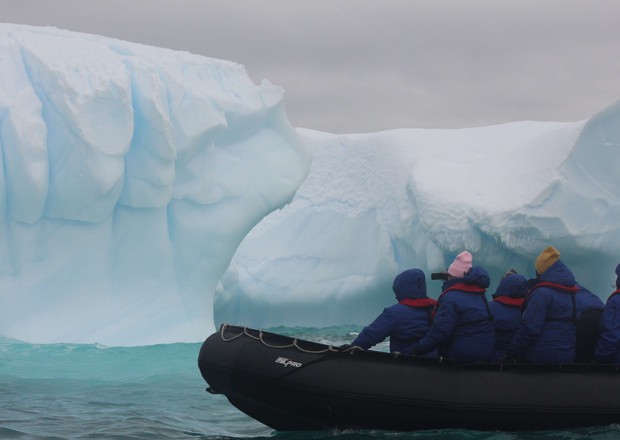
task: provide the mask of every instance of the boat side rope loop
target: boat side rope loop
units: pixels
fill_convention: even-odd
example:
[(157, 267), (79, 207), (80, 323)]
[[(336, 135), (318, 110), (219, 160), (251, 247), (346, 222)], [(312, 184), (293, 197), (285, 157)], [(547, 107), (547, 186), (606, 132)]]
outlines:
[[(255, 340), (267, 347), (275, 349), (283, 349), (294, 348), (299, 351), (310, 354), (337, 353), (345, 353), (353, 355), (357, 352), (361, 352), (365, 351), (362, 347), (354, 345), (348, 346), (341, 348), (328, 345), (324, 349), (316, 350), (312, 350), (302, 347), (299, 343), (298, 338), (290, 337), (286, 337), (292, 342), (282, 345), (277, 345), (270, 343), (266, 340), (266, 333), (262, 330), (252, 329), (246, 326), (242, 327), (242, 331), (228, 338), (225, 337), (225, 333), (228, 328), (238, 326), (231, 326), (226, 323), (222, 323), (220, 330), (220, 337), (225, 342), (229, 342), (244, 336)], [(444, 363), (458, 363), (455, 361), (441, 356), (434, 360), (439, 364)], [(396, 351), (389, 354), (396, 359), (403, 357), (408, 358), (412, 356)], [(469, 363), (459, 363), (460, 366), (476, 365), (485, 364), (480, 362), (473, 362)], [(251, 330), (259, 334), (255, 335), (250, 332)]]
[(226, 329), (229, 325), (225, 323), (221, 325), (220, 329), (220, 333), (221, 339), (225, 342), (229, 342), (238, 338), (245, 334), (248, 336), (252, 336), (247, 333), (247, 327), (243, 327), (243, 332), (237, 334), (230, 338), (225, 338), (224, 333)]
[[(329, 344), (327, 348), (319, 350), (310, 350), (300, 346), (297, 338), (288, 337), (293, 340), (291, 343), (283, 345), (276, 345), (268, 343), (265, 339), (263, 330), (253, 330), (258, 332), (258, 336), (251, 334), (247, 326), (243, 327), (243, 330), (237, 334), (229, 338), (225, 338), (224, 334), (229, 325), (225, 323), (221, 325), (220, 332), (221, 339), (225, 342), (229, 342), (239, 338), (245, 336), (260, 342), (267, 347), (277, 349), (281, 349), (294, 348), (302, 352), (312, 354), (320, 354), (330, 352), (337, 352), (353, 354), (358, 351), (365, 351), (361, 346), (348, 346), (347, 348), (343, 349), (336, 348)], [(407, 356), (397, 351), (390, 354), (397, 359), (402, 356)], [(437, 363), (442, 363), (445, 358), (440, 357)]]
[[(280, 349), (295, 348), (302, 352), (313, 354), (319, 354), (329, 352), (338, 352), (340, 351), (329, 344), (326, 349), (318, 350), (311, 350), (301, 347), (298, 343), (298, 339), (293, 337), (292, 343), (284, 345), (274, 345), (267, 342), (264, 338), (264, 332), (261, 330), (258, 331), (258, 336), (254, 336), (248, 331), (248, 327), (243, 327), (243, 331), (229, 338), (224, 337), (225, 330), (228, 328), (228, 324), (224, 323), (221, 327), (220, 332), (221, 339), (225, 342), (229, 342), (238, 338), (245, 336), (260, 341), (264, 345), (270, 348)], [(350, 347), (353, 348), (360, 348), (358, 347)]]

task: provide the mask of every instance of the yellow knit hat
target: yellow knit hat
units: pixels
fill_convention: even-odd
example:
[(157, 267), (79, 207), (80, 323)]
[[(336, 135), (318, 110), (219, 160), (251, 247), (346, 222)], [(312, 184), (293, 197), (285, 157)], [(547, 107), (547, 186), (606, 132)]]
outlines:
[(537, 258), (535, 262), (535, 269), (537, 274), (542, 274), (552, 265), (559, 260), (560, 256), (560, 252), (552, 246), (548, 246)]

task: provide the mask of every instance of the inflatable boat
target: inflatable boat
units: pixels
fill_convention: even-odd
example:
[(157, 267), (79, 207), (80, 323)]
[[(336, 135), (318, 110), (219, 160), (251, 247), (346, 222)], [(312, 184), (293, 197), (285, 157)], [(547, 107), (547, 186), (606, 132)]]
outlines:
[(509, 364), (460, 364), (444, 359), (430, 359), (347, 347), (341, 348), (254, 329), (224, 324), (202, 344), (197, 363), (210, 393), (224, 395), (236, 408), (269, 427), (279, 431), (346, 429), (371, 429), (405, 431), (448, 428), (484, 430), (533, 430), (570, 428), (620, 423), (620, 370), (612, 365), (582, 364), (544, 366)]

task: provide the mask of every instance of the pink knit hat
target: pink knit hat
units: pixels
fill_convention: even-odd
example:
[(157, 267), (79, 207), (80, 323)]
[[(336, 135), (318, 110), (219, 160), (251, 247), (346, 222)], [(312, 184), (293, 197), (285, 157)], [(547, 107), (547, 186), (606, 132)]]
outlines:
[(461, 278), (469, 271), (472, 266), (473, 257), (469, 252), (463, 251), (458, 255), (448, 269), (448, 273), (452, 276), (457, 278)]

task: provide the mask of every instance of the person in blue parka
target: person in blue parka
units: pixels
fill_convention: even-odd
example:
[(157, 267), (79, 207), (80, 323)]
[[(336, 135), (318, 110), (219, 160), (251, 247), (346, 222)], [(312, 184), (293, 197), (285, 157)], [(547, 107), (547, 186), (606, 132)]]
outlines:
[(572, 272), (560, 259), (560, 252), (549, 245), (536, 259), (535, 266), (537, 277), (529, 282), (530, 288), (525, 303), (520, 326), (506, 350), (507, 354), (504, 360), (517, 360), (535, 364), (559, 364), (572, 363), (575, 358), (576, 324), (579, 313), (575, 296), (580, 289)]
[(382, 313), (370, 324), (364, 328), (350, 345), (367, 349), (383, 341), (390, 336), (390, 352), (402, 351), (406, 347), (418, 342), (426, 333), (430, 327), (431, 317), (436, 301), (427, 297), (426, 281), (424, 272), (419, 269), (410, 269), (401, 273), (394, 279), (393, 288), (398, 303), (384, 309)]
[(513, 270), (511, 270), (503, 276), (494, 294), (492, 295), (493, 299), (489, 304), (491, 312), (494, 318), (495, 338), (495, 351), (492, 360), (494, 362), (498, 361), (505, 353), (507, 347), (519, 327), (521, 320), (521, 309), (527, 293), (527, 279)]
[(434, 316), (433, 323), (427, 334), (413, 349), (414, 354), (422, 355), (438, 348), (440, 356), (462, 362), (490, 361), (493, 354), (495, 342), (493, 319), (485, 294), (490, 282), (489, 274), (481, 267), (472, 265), (472, 257), (469, 252), (465, 251), (459, 254), (448, 269), (448, 279), (444, 281)]
[(600, 322), (600, 334), (597, 346), (595, 352), (595, 361), (602, 363), (611, 363), (616, 365), (620, 365), (620, 264), (615, 269), (616, 277), (616, 289), (606, 301), (603, 313)]

